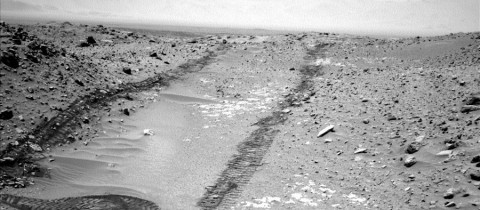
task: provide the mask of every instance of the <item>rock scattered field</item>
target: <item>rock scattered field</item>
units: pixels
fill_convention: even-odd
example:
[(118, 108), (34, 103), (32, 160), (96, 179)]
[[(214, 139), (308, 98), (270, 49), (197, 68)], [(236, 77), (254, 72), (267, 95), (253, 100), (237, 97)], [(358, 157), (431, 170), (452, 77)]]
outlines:
[[(2, 22), (0, 28), (1, 55), (0, 72), (0, 158), (1, 174), (0, 189), (8, 194), (29, 195), (26, 190), (34, 186), (36, 176), (44, 176), (45, 170), (35, 162), (48, 157), (50, 150), (81, 141), (85, 147), (101, 132), (99, 123), (113, 117), (128, 117), (162, 96), (141, 94), (144, 90), (160, 92), (177, 83), (189, 84), (196, 94), (218, 103), (190, 105), (206, 122), (203, 132), (228, 138), (228, 131), (241, 140), (236, 151), (228, 147), (233, 154), (225, 161), (225, 171), (214, 172), (219, 178), (208, 186), (197, 204), (199, 209), (255, 209), (259, 208), (288, 209), (479, 209), (480, 199), (480, 33), (460, 33), (441, 36), (388, 39), (321, 33), (251, 35), (201, 34), (121, 29), (95, 25), (77, 25), (66, 22), (31, 25), (11, 25)], [(49, 139), (56, 132), (67, 138)]]

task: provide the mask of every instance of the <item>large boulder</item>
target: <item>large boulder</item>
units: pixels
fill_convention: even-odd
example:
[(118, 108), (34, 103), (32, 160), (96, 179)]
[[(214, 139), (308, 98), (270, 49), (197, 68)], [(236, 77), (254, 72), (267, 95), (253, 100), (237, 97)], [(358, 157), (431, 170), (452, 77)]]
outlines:
[(13, 111), (9, 110), (4, 110), (0, 111), (0, 119), (4, 120), (8, 120), (13, 118)]
[(6, 51), (2, 52), (2, 56), (0, 57), (0, 61), (6, 65), (10, 67), (15, 68), (19, 67), (19, 58), (12, 52), (4, 52)]

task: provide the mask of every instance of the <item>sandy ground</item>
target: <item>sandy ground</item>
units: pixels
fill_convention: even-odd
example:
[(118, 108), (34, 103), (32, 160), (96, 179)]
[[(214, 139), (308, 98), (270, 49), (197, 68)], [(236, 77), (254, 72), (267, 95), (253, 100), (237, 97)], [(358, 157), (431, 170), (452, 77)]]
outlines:
[[(138, 145), (132, 144), (128, 148), (141, 148), (133, 157), (142, 157), (151, 146), (142, 145), (148, 138), (141, 135), (147, 124), (140, 122), (154, 112), (160, 115), (171, 107), (181, 109), (171, 120), (180, 122), (180, 129), (168, 133), (182, 133), (171, 138), (177, 148), (172, 160), (148, 172), (165, 169), (168, 182), (153, 181), (157, 188), (136, 186), (128, 181), (116, 183), (136, 192), (120, 191), (120, 193), (154, 201), (161, 207), (177, 209), (255, 209), (260, 208), (283, 209), (478, 209), (480, 198), (479, 146), (480, 142), (480, 33), (398, 39), (380, 39), (333, 34), (309, 33), (278, 35), (204, 35), (134, 32), (95, 26), (72, 25), (67, 23), (53, 23), (46, 25), (22, 26), (2, 26), (1, 102), (3, 115), (1, 121), (2, 167), (4, 193), (51, 199), (65, 197), (118, 192), (107, 189), (62, 191), (63, 196), (42, 185), (41, 178), (30, 178), (43, 171), (30, 161), (45, 156), (44, 162), (51, 167), (62, 165), (58, 154), (74, 156), (72, 151), (93, 151), (99, 138), (129, 138), (138, 140)], [(53, 142), (35, 136), (35, 128), (55, 117), (79, 97), (93, 92), (97, 88), (107, 90), (122, 88), (121, 84), (137, 82), (164, 72), (174, 76), (167, 86), (156, 86), (152, 89), (131, 93), (84, 113), (81, 124), (67, 134), (77, 143)], [(206, 56), (215, 51), (215, 56), (205, 65), (186, 74), (178, 73), (183, 63)], [(126, 171), (139, 162), (120, 161), (118, 178), (126, 177)], [(162, 138), (162, 118), (152, 118), (154, 130), (160, 132), (151, 137)], [(94, 37), (98, 45), (79, 47), (79, 42), (87, 42), (88, 35)], [(180, 179), (172, 179), (173, 175), (190, 169), (193, 175)], [(14, 54), (21, 60), (17, 67), (4, 58)], [(319, 131), (331, 125), (334, 129), (319, 137)], [(46, 43), (43, 47), (33, 48), (32, 42)], [(14, 189), (26, 186), (30, 182), (37, 183), (22, 190)], [(184, 121), (174, 118), (178, 115), (186, 117)], [(63, 187), (77, 178), (70, 177)], [(99, 177), (107, 173), (96, 170)], [(14, 166), (19, 163), (24, 173)], [(186, 183), (196, 187), (180, 187)], [(87, 165), (85, 171), (96, 169)], [(162, 103), (172, 103), (162, 109)], [(23, 40), (22, 30), (28, 34)], [(146, 163), (143, 168), (153, 168)], [(14, 117), (8, 117), (10, 109)]]

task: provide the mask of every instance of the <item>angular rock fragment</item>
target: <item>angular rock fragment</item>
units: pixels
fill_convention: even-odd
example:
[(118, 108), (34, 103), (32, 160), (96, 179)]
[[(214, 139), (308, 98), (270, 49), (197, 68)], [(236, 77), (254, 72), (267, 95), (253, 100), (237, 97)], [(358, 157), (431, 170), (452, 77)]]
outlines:
[(417, 142), (413, 142), (411, 143), (407, 146), (406, 153), (411, 154), (415, 153), (420, 150), (420, 149), (423, 145), (421, 143)]
[(22, 43), (20, 39), (12, 39), (13, 44), (17, 45), (21, 45)]
[(475, 93), (473, 94), (466, 99), (465, 105), (480, 105), (480, 93)]
[(30, 143), (29, 145), (32, 150), (36, 152), (42, 152), (43, 150), (38, 144)]
[(10, 52), (2, 52), (2, 56), (0, 57), (0, 61), (6, 65), (12, 68), (18, 68), (19, 66), (19, 59), (14, 53)]
[(446, 199), (450, 199), (454, 198), (454, 196), (458, 194), (464, 193), (467, 191), (463, 188), (450, 188), (444, 193), (443, 197)]
[(454, 193), (450, 190), (453, 188), (450, 188), (445, 194), (444, 192), (443, 198), (446, 199), (450, 199), (454, 198)]
[(4, 110), (0, 111), (0, 119), (4, 120), (8, 120), (13, 118), (13, 111), (11, 110)]
[(28, 59), (33, 62), (35, 63), (39, 63), (40, 61), (37, 56), (32, 55), (30, 54), (26, 54), (27, 59)]
[(447, 207), (455, 207), (456, 206), (455, 202), (449, 201), (448, 201), (444, 204), (446, 208)]
[(367, 149), (365, 148), (359, 148), (353, 152), (355, 153), (353, 154), (366, 153), (367, 151)]
[(397, 120), (397, 118), (393, 115), (390, 113), (386, 115), (387, 120), (390, 121)]
[(470, 173), (470, 177), (471, 179), (476, 181), (480, 181), (480, 170), (476, 170), (474, 171), (473, 171)]
[(480, 162), (480, 155), (477, 155), (473, 157), (471, 161), (471, 163), (476, 163)]
[(317, 137), (320, 137), (333, 130), (334, 129), (334, 125), (330, 125), (320, 131), (317, 135)]
[(424, 135), (419, 135), (421, 136), (416, 137), (415, 142), (422, 143), (420, 142), (424, 142), (422, 141), (426, 138), (425, 137)]
[(88, 47), (91, 45), (86, 42), (80, 42), (78, 45), (78, 47)]
[(84, 86), (85, 86), (83, 82), (77, 79), (75, 79), (75, 83), (78, 84), (78, 85), (83, 87)]
[(461, 107), (460, 112), (463, 113), (467, 113), (480, 110), (480, 106), (474, 105), (465, 105)]
[(407, 167), (410, 167), (416, 164), (417, 162), (416, 158), (414, 158), (416, 157), (412, 155), (408, 155), (408, 157), (407, 155), (404, 161), (404, 165)]
[(88, 36), (87, 38), (87, 42), (89, 45), (93, 45), (97, 44), (96, 40), (91, 36)]
[(132, 73), (132, 69), (128, 67), (123, 67), (122, 71), (126, 74), (131, 75)]

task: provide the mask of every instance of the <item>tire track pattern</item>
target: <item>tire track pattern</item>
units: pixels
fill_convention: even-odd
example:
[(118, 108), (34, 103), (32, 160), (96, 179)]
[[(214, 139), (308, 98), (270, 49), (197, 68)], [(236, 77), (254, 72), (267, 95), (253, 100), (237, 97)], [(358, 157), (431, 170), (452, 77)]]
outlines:
[[(214, 62), (217, 56), (223, 54), (229, 49), (228, 45), (221, 45), (214, 51), (208, 51), (208, 54), (198, 59), (193, 59), (171, 71), (167, 73), (161, 73), (154, 76), (143, 81), (125, 84), (116, 89), (104, 90), (97, 90), (81, 98), (74, 101), (69, 107), (47, 122), (42, 124), (24, 138), (17, 140), (18, 144), (16, 145), (9, 144), (7, 148), (1, 154), (0, 159), (7, 157), (11, 157), (15, 160), (8, 163), (0, 162), (1, 170), (13, 175), (24, 175), (25, 171), (25, 167), (18, 167), (22, 165), (38, 169), (36, 166), (32, 166), (31, 154), (36, 152), (29, 146), (32, 142), (38, 145), (43, 149), (62, 142), (75, 140), (71, 134), (81, 127), (83, 116), (93, 110), (97, 110), (108, 106), (108, 102), (114, 101), (120, 98), (129, 98), (128, 94), (148, 90), (155, 86), (168, 86), (170, 81), (179, 79), (186, 74), (199, 71), (208, 65)], [(152, 202), (128, 196), (118, 195), (90, 196), (49, 200), (35, 199), (4, 194), (0, 194), (0, 203), (21, 209), (159, 209), (151, 207), (153, 203)], [(35, 139), (27, 138), (34, 135)], [(104, 204), (113, 205), (111, 206), (101, 206)], [(82, 205), (87, 205), (87, 207), (82, 207)]]
[[(72, 103), (63, 111), (50, 120), (38, 126), (35, 130), (28, 134), (23, 138), (17, 140), (18, 144), (9, 144), (6, 149), (2, 152), (0, 159), (6, 156), (11, 157), (16, 160), (10, 163), (11, 166), (24, 162), (28, 162), (28, 154), (36, 153), (28, 144), (33, 143), (37, 144), (43, 149), (55, 144), (62, 143), (66, 140), (72, 141), (76, 140), (70, 135), (81, 126), (83, 120), (82, 116), (93, 110), (108, 106), (108, 102), (114, 101), (120, 98), (124, 98), (131, 99), (128, 94), (148, 90), (155, 86), (168, 86), (169, 82), (189, 73), (199, 71), (209, 64), (212, 63), (218, 54), (213, 51), (208, 51), (208, 54), (198, 59), (193, 59), (171, 71), (168, 73), (161, 73), (140, 82), (123, 84), (117, 88), (108, 90), (102, 90), (98, 89), (83, 97), (76, 100)], [(222, 53), (226, 51), (227, 47), (222, 45), (218, 48), (218, 52)], [(1, 167), (9, 164), (0, 161)], [(34, 139), (28, 138), (28, 136), (34, 136)]]
[[(227, 168), (221, 173), (214, 186), (209, 187), (197, 204), (201, 208), (206, 210), (211, 209), (225, 209), (235, 204), (236, 199), (240, 196), (243, 186), (247, 185), (250, 180), (257, 169), (262, 163), (263, 158), (268, 151), (273, 142), (275, 137), (279, 130), (275, 129), (276, 125), (283, 123), (287, 120), (287, 114), (280, 111), (274, 111), (272, 115), (261, 119), (253, 125), (260, 126), (253, 133), (237, 146), (238, 154), (234, 155), (227, 163)], [(314, 65), (315, 59), (325, 58), (325, 49), (328, 44), (320, 44), (311, 49), (307, 50), (307, 54), (304, 58), (308, 64), (303, 66), (300, 70), (301, 74), (301, 81), (294, 90), (295, 94), (288, 95), (278, 106), (280, 110), (290, 107), (301, 105), (300, 101), (304, 99), (307, 92), (311, 91), (313, 87), (313, 83), (312, 79), (323, 74), (321, 65)]]
[(145, 200), (129, 196), (119, 195), (98, 195), (78, 197), (49, 200), (21, 197), (12, 195), (2, 194), (0, 197), (0, 209), (8, 209), (33, 210), (70, 210), (91, 209), (114, 210), (158, 210), (160, 209), (155, 203)]

